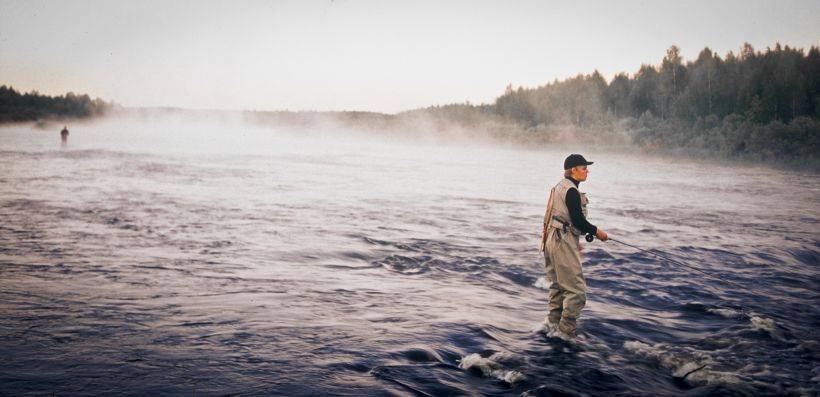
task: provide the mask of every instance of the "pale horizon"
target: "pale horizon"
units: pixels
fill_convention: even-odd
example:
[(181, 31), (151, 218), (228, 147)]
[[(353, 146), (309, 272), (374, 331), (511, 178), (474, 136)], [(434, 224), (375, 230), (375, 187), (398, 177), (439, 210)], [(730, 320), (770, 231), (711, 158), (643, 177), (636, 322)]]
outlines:
[(177, 108), (264, 111), (367, 111), (391, 113), (449, 103), (492, 103), (507, 85), (533, 87), (597, 70), (608, 80), (618, 73), (634, 74), (642, 64), (659, 64), (668, 47), (678, 45), (685, 60), (693, 60), (705, 46), (721, 56), (747, 42), (760, 50), (780, 44), (805, 49), (820, 42), (820, 1), (691, 3), (684, 5), (669, 2), (627, 3), (589, 2), (570, 5), (547, 2), (433, 2), (393, 3), (365, 1), (257, 2), (224, 3), (212, 2), (156, 2), (124, 3), (100, 2), (0, 1), (0, 83), (24, 92), (35, 90), (43, 94), (85, 93), (128, 107), (170, 107)]

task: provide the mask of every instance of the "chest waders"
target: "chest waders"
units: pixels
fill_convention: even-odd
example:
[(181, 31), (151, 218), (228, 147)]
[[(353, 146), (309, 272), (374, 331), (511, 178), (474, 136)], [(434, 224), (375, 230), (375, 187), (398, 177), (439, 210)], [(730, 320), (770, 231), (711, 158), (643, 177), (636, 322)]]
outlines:
[[(551, 219), (546, 219), (545, 265), (548, 278), (550, 282), (549, 293), (549, 311), (548, 320), (550, 324), (557, 325), (560, 331), (568, 335), (574, 335), (576, 330), (576, 322), (586, 301), (586, 286), (581, 264), (579, 249), (579, 239), (583, 232), (576, 228), (572, 223), (566, 203), (566, 193), (571, 189), (578, 189), (570, 179), (563, 178), (553, 189), (552, 205), (547, 210), (547, 216)], [(582, 213), (587, 217), (587, 196), (579, 191), (581, 198), (581, 205)]]

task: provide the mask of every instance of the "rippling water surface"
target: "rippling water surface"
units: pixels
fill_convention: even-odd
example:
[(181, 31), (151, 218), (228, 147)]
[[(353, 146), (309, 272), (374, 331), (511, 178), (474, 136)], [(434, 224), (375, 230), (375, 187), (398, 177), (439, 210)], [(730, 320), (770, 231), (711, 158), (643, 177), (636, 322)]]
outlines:
[(811, 174), (589, 151), (584, 153), (595, 163), (583, 188), (590, 196), (590, 219), (615, 237), (706, 272), (709, 276), (613, 242), (585, 244), (584, 267), (590, 291), (576, 340), (566, 340), (544, 328), (548, 287), (537, 245), (548, 187), (558, 180), (566, 150), (540, 152), (466, 147), (380, 143), (322, 138), (281, 139), (232, 127), (197, 140), (175, 139), (174, 129), (126, 134), (105, 126), (72, 128), (71, 145), (61, 150), (57, 133), (17, 127), (0, 131), (0, 395), (509, 395), (513, 396), (602, 395), (820, 395), (820, 298), (820, 178)]

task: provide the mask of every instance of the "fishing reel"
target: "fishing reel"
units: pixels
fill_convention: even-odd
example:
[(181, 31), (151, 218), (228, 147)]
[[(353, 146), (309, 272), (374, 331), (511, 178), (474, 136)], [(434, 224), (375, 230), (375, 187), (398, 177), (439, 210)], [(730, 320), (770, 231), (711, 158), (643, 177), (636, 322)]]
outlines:
[(596, 236), (592, 234), (588, 234), (585, 236), (585, 240), (590, 243), (594, 241), (595, 237)]

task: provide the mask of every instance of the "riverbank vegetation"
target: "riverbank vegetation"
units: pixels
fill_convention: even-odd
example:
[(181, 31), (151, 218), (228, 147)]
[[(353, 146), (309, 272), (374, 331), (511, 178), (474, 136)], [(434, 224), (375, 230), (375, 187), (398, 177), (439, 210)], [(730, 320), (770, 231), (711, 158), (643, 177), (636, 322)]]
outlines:
[(98, 98), (93, 100), (86, 94), (79, 95), (70, 92), (60, 96), (50, 96), (39, 94), (36, 90), (28, 93), (21, 93), (9, 86), (3, 85), (0, 88), (0, 123), (35, 121), (40, 122), (51, 120), (74, 119), (80, 119), (103, 115), (111, 108), (110, 104)]
[[(531, 88), (509, 86), (492, 104), (452, 104), (412, 110), (393, 115), (370, 112), (322, 112), (256, 111), (243, 113), (244, 119), (253, 123), (297, 129), (305, 133), (339, 127), (366, 133), (400, 136), (407, 139), (453, 140), (485, 140), (532, 148), (556, 144), (579, 144), (731, 160), (749, 160), (807, 166), (820, 170), (820, 49), (815, 45), (807, 50), (779, 45), (760, 51), (745, 43), (737, 54), (730, 52), (722, 57), (705, 47), (694, 60), (684, 61), (677, 46), (671, 46), (658, 64), (643, 66), (633, 74), (619, 73), (608, 81), (597, 71)], [(100, 99), (69, 93), (64, 96), (51, 97), (32, 92), (24, 94), (3, 85), (0, 89), (0, 122), (39, 121), (63, 118), (85, 118), (107, 114), (114, 106)], [(119, 113), (193, 112), (180, 109), (118, 109)]]
[[(421, 114), (463, 125), (484, 126), (513, 140), (535, 145), (580, 142), (609, 145), (635, 145), (645, 150), (711, 157), (796, 162), (808, 161), (817, 166), (820, 154), (820, 50), (814, 45), (807, 51), (778, 44), (763, 51), (757, 51), (749, 44), (744, 44), (738, 55), (731, 52), (722, 57), (707, 48), (703, 49), (695, 60), (684, 62), (677, 46), (670, 47), (659, 65), (644, 65), (633, 74), (620, 73), (608, 82), (598, 71), (533, 88), (510, 87), (492, 104), (479, 105), (457, 104), (416, 110), (404, 115)], [(513, 133), (499, 125), (514, 125)]]

